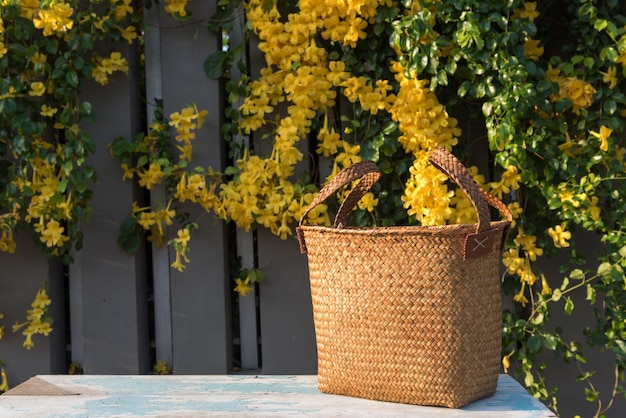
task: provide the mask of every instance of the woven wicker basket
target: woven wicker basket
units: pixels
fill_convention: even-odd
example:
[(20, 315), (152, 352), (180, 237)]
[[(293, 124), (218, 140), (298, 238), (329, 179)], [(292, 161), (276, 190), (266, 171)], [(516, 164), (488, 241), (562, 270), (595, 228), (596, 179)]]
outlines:
[[(303, 216), (297, 229), (302, 252), (307, 251), (318, 357), (318, 389), (323, 392), (385, 401), (456, 408), (495, 393), (500, 364), (501, 346), (501, 313), (499, 267), (500, 254), (512, 217), (506, 206), (475, 183), (463, 165), (449, 152), (439, 148), (431, 154), (430, 161), (459, 185), (471, 199), (478, 214), (478, 223), (428, 227), (422, 226), (357, 228), (345, 226), (351, 209), (379, 178), (381, 174), (373, 162), (359, 163), (339, 173), (320, 191)], [(302, 225), (307, 213), (342, 186), (361, 178), (339, 209), (333, 227)], [(491, 221), (489, 205), (496, 207), (508, 220)]]

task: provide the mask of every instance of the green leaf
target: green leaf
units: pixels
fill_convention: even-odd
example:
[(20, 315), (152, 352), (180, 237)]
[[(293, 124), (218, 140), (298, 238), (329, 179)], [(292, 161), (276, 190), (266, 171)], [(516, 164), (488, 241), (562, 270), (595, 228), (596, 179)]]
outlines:
[(70, 86), (75, 88), (78, 87), (79, 83), (78, 74), (74, 71), (69, 71), (65, 73), (65, 78), (67, 82)]
[(618, 359), (623, 360), (622, 361), (626, 359), (626, 342), (622, 340), (615, 340), (613, 350), (618, 358)]
[(586, 291), (586, 300), (590, 301), (592, 303), (590, 304), (595, 304), (596, 300), (596, 291), (591, 284), (587, 284)]
[(543, 313), (539, 313), (533, 317), (530, 322), (534, 325), (539, 325), (542, 323), (543, 323), (545, 317)]
[(263, 282), (265, 278), (264, 273), (259, 269), (255, 268), (247, 271), (247, 278), (249, 279), (250, 283), (259, 283), (259, 284), (263, 283)]
[(203, 68), (205, 73), (208, 78), (213, 79), (218, 79), (224, 76), (226, 72), (229, 60), (229, 53), (224, 51), (219, 51), (208, 56), (205, 60), (203, 64)]
[(457, 95), (460, 97), (464, 97), (470, 89), (471, 88), (471, 84), (470, 82), (466, 80), (460, 85), (457, 91)]
[(586, 277), (585, 276), (584, 272), (580, 269), (573, 269), (568, 277), (574, 280), (582, 280)]
[(607, 27), (607, 20), (603, 19), (599, 19), (594, 22), (594, 29), (598, 30), (596, 31), (601, 31)]
[(543, 342), (546, 347), (550, 350), (555, 350), (557, 346), (558, 340), (554, 335), (550, 334), (547, 334), (543, 336)]
[(526, 344), (528, 350), (535, 353), (539, 352), (541, 349), (541, 337), (537, 335), (532, 335), (528, 340)]
[(567, 296), (565, 305), (564, 310), (567, 315), (571, 315), (573, 311), (574, 307), (574, 304), (571, 298)]
[(138, 158), (137, 165), (138, 167), (142, 167), (146, 165), (148, 162), (148, 156), (144, 155), (142, 155)]
[(552, 295), (551, 300), (555, 302), (557, 302), (561, 299), (562, 295), (562, 291), (559, 289), (554, 289)]
[(120, 234), (117, 242), (119, 247), (123, 249), (126, 253), (132, 253), (136, 252), (140, 248), (142, 228), (133, 218), (129, 218), (122, 222), (120, 229)]
[(598, 393), (588, 388), (585, 388), (586, 398), (587, 401), (590, 402), (594, 402), (597, 398)]
[(612, 267), (611, 263), (607, 262), (603, 262), (598, 266), (597, 273), (599, 275), (604, 276), (609, 274), (612, 268)]

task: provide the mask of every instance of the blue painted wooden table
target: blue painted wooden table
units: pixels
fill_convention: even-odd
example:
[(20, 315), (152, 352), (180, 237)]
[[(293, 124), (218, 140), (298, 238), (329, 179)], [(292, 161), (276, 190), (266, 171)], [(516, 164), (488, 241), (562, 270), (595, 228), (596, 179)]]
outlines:
[(257, 375), (197, 376), (122, 376), (100, 375), (46, 375), (35, 377), (0, 396), (0, 417), (6, 418), (21, 417), (173, 417), (236, 416), (324, 416), (471, 417), (525, 418), (556, 417), (545, 406), (530, 396), (511, 376), (503, 375), (499, 377), (497, 393), (492, 397), (477, 401), (459, 409), (417, 406), (375, 401), (320, 393), (317, 389), (317, 376), (277, 376)]

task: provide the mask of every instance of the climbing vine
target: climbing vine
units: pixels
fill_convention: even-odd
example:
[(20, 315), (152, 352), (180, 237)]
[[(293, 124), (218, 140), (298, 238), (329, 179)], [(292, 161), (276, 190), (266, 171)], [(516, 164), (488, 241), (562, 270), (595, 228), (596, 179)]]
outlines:
[[(623, 6), (616, 1), (535, 2), (509, 1), (300, 1), (295, 5), (269, 0), (248, 0), (244, 4), (248, 24), (266, 61), (257, 75), (226, 80), (232, 94), (243, 96), (243, 105), (231, 109), (226, 131), (255, 136), (255, 141), (243, 151), (244, 159), (254, 158), (294, 166), (302, 160), (325, 174), (319, 178), (321, 183), (346, 165), (365, 158), (377, 162), (386, 177), (352, 216), (358, 226), (374, 220), (379, 225), (419, 223), (425, 225), (474, 221), (472, 207), (460, 191), (448, 189), (444, 178), (426, 164), (427, 153), (439, 144), (464, 156), (483, 140), (490, 151), (491, 170), (480, 174), (472, 167), (478, 181), (508, 204), (516, 219), (504, 256), (504, 290), (516, 304), (503, 312), (503, 368), (517, 374), (532, 394), (557, 409), (558, 391), (547, 386), (540, 354), (546, 350), (580, 367), (579, 381), (586, 382), (585, 397), (597, 405), (596, 416), (604, 414), (624, 388), (625, 331), (624, 322), (626, 245), (622, 215), (624, 208), (624, 137), (626, 53), (626, 19)], [(585, 351), (594, 347), (606, 348), (615, 357), (615, 389), (602, 399), (593, 382), (593, 370), (586, 370)], [(596, 323), (573, 337), (552, 319), (557, 309), (570, 316), (581, 299), (590, 305)], [(577, 238), (589, 230), (597, 237), (598, 258), (584, 260)], [(212, 58), (209, 74), (229, 78), (228, 68), (237, 58), (223, 53)], [(557, 255), (566, 259), (559, 274), (544, 272), (545, 260)], [(233, 15), (237, 1), (221, 1), (220, 19)], [(246, 165), (237, 167), (235, 180), (249, 177)], [(315, 145), (302, 147), (306, 139)], [(315, 176), (304, 180), (315, 184)]]
[[(472, 205), (460, 190), (449, 188), (445, 177), (426, 163), (429, 151), (442, 145), (468, 161), (484, 145), (488, 169), (470, 168), (478, 181), (508, 204), (516, 219), (503, 256), (503, 290), (515, 304), (503, 312), (503, 368), (520, 377), (532, 394), (556, 409), (559, 393), (546, 383), (542, 352), (548, 351), (579, 367), (586, 398), (597, 405), (597, 417), (608, 411), (614, 397), (623, 395), (626, 360), (626, 237), (623, 214), (626, 209), (624, 126), (626, 118), (626, 7), (616, 0), (589, 0), (529, 2), (518, 0), (314, 0), (218, 0), (218, 11), (207, 27), (223, 34), (225, 49), (204, 61), (206, 75), (223, 80), (228, 97), (223, 134), (230, 146), (231, 165), (221, 172), (193, 164), (193, 140), (207, 113), (192, 104), (167, 116), (159, 106), (147, 131), (137, 137), (112, 139), (109, 149), (122, 165), (124, 178), (148, 189), (166, 187), (166, 199), (156, 207), (134, 205), (121, 231), (119, 245), (132, 252), (144, 231), (156, 245), (172, 245), (177, 255), (171, 267), (181, 270), (191, 261), (187, 246), (198, 225), (186, 217), (181, 204), (189, 201), (246, 230), (262, 227), (285, 239), (321, 184), (340, 170), (362, 159), (375, 161), (385, 175), (351, 215), (353, 225), (438, 224), (475, 221)], [(96, 118), (92, 105), (79, 99), (84, 83), (94, 82), (105, 91), (110, 77), (130, 70), (119, 44), (135, 44), (142, 34), (142, 12), (129, 0), (79, 2), (75, 0), (0, 0), (0, 221), (0, 252), (17, 252), (14, 234), (28, 228), (44, 254), (70, 264), (72, 250), (81, 248), (80, 222), (89, 219), (91, 187), (98, 175), (85, 161), (97, 148), (83, 126)], [(598, 346), (614, 359), (615, 385), (608, 399), (598, 392), (584, 354)], [(584, 302), (594, 314), (580, 334), (565, 333), (555, 314), (573, 315)], [(191, 19), (190, 0), (144, 1), (146, 7), (161, 7), (178, 20)], [(263, 273), (254, 269), (236, 278), (236, 290), (245, 295)], [(337, 203), (331, 202), (310, 214), (308, 222), (326, 224)], [(261, 68), (253, 71), (244, 54), (247, 44), (262, 52)], [(597, 256), (584, 258), (585, 236), (597, 237)], [(551, 257), (566, 260), (557, 274), (544, 267)], [(228, 34), (243, 29), (248, 37), (240, 46)], [(176, 235), (168, 241), (166, 229), (178, 221)], [(96, 47), (106, 41), (110, 48), (102, 52)]]

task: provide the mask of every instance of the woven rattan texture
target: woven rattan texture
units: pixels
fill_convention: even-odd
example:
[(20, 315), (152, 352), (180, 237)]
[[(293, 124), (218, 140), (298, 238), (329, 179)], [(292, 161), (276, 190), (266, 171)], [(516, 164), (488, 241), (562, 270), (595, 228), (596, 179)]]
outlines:
[[(356, 177), (362, 178), (340, 210), (341, 218), (333, 227), (303, 225), (305, 213), (297, 230), (302, 252), (307, 252), (318, 355), (318, 387), (323, 392), (402, 403), (443, 406), (455, 408), (495, 393), (500, 366), (501, 342), (501, 315), (499, 262), (503, 241), (512, 217), (507, 207), (476, 184), (458, 159), (443, 149), (436, 149), (429, 160), (463, 189), (473, 203), (478, 215), (478, 224), (373, 228), (351, 228), (344, 225), (349, 211), (379, 177), (378, 168), (372, 163), (358, 164), (338, 174), (320, 193), (306, 212)], [(489, 205), (496, 207), (507, 220), (491, 222)]]
[(304, 227), (309, 249), (308, 257), (318, 356), (319, 389), (323, 392), (403, 403), (457, 407), (495, 393), (500, 361), (501, 325), (498, 246), (494, 246), (490, 255), (465, 262), (459, 252), (463, 235), (474, 231), (466, 226), (455, 234), (448, 228), (436, 230), (429, 228), (390, 228), (343, 230), (328, 228)]

